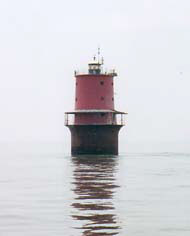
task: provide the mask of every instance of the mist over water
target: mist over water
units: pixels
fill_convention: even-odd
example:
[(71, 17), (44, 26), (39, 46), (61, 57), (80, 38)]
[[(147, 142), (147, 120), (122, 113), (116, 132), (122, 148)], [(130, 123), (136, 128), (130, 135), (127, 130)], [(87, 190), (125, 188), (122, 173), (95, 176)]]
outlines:
[[(92, 1), (34, 0), (1, 1), (0, 14), (0, 127), (0, 236), (71, 236), (86, 235), (159, 236), (190, 236), (190, 230), (190, 127), (189, 123), (190, 117), (189, 107), (190, 95), (189, 91), (190, 83), (190, 1), (185, 0), (133, 1), (98, 1), (92, 6)], [(75, 157), (70, 156), (70, 132), (64, 125), (64, 112), (73, 110), (74, 105), (75, 81), (72, 76), (75, 70), (84, 71), (96, 52), (99, 45), (104, 59), (104, 70), (116, 69), (118, 76), (114, 82), (114, 93), (115, 109), (128, 112), (127, 126), (121, 129), (119, 138), (120, 156), (98, 156)]]
[(39, 152), (36, 150), (32, 153), (16, 153), (8, 149), (6, 154), (1, 151), (0, 168), (0, 186), (1, 190), (0, 195), (0, 231), (2, 236), (33, 236), (37, 235), (42, 236), (58, 236), (67, 235), (71, 236), (80, 235), (114, 235), (145, 236), (149, 235), (160, 236), (160, 235), (169, 236), (189, 235), (190, 231), (190, 208), (189, 204), (190, 192), (190, 186), (189, 182), (190, 176), (190, 154), (182, 153), (133, 153), (123, 154), (119, 156), (86, 156), (74, 157), (56, 152)]

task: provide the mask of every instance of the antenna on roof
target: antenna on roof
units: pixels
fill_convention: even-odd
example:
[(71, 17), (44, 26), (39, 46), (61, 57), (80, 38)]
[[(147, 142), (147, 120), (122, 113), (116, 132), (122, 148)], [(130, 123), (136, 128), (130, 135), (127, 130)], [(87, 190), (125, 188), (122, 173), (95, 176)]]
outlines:
[(102, 56), (101, 61), (102, 66), (104, 63), (104, 58)]
[(98, 47), (98, 64), (100, 61), (100, 47)]

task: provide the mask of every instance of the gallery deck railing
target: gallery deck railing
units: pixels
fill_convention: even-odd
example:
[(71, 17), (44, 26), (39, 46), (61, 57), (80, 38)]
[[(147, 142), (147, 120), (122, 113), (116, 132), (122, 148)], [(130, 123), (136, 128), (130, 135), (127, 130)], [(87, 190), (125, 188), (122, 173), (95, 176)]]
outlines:
[(115, 114), (110, 118), (109, 119), (102, 122), (100, 121), (96, 122), (92, 121), (92, 122), (88, 121), (84, 122), (81, 122), (77, 121), (76, 123), (76, 114), (71, 114), (65, 113), (65, 124), (66, 126), (73, 125), (120, 125), (124, 126), (126, 123), (126, 114)]

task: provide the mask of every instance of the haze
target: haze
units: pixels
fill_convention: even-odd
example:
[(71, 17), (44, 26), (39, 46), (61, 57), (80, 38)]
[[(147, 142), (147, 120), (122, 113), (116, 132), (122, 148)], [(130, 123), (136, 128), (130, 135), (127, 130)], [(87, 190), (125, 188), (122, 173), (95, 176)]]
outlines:
[(115, 68), (119, 75), (115, 80), (115, 90), (116, 110), (128, 111), (127, 125), (120, 133), (120, 152), (165, 151), (190, 152), (190, 111), (189, 107), (190, 97), (189, 89), (190, 85), (190, 2), (186, 0), (163, 0), (155, 1), (151, 0), (115, 1), (111, 0), (97, 1), (34, 0), (32, 1), (20, 0), (1, 1), (0, 8), (0, 125), (0, 139), (1, 147), (22, 149), (34, 144), (45, 149), (55, 143), (54, 149), (69, 153), (70, 149), (70, 132), (64, 125), (64, 112), (72, 110), (74, 103), (74, 82), (73, 75), (75, 69), (83, 70), (97, 51), (99, 45), (105, 62), (105, 68)]

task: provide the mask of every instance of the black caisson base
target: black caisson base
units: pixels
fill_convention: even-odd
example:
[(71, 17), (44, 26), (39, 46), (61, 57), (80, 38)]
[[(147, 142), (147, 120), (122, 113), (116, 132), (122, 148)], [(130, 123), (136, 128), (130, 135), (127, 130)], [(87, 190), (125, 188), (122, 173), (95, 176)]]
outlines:
[(69, 130), (70, 128), (71, 134), (71, 151), (72, 155), (84, 155), (88, 154), (103, 155), (118, 155), (118, 135), (119, 131), (122, 126), (123, 125), (68, 125)]

